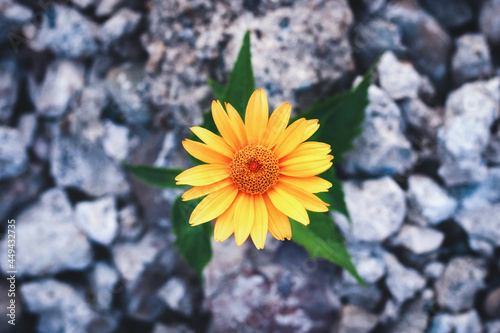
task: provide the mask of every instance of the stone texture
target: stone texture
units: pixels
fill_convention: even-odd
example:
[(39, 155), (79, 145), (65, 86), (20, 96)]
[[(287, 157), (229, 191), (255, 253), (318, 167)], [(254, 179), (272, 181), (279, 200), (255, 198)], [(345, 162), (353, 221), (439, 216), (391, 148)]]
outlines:
[(193, 333), (195, 332), (188, 327), (188, 326), (181, 324), (171, 325), (167, 325), (169, 326), (160, 323), (156, 323), (152, 331), (152, 333)]
[(496, 0), (488, 0), (483, 2), (483, 4), (480, 15), (479, 20), (479, 24), (481, 31), (492, 45), (496, 46), (500, 46), (500, 24), (498, 20), (498, 17), (500, 13), (500, 1)]
[(21, 134), (15, 129), (8, 127), (0, 126), (0, 180), (14, 177), (19, 175), (27, 169), (28, 157), (25, 144), (22, 139)]
[(500, 219), (494, 217), (500, 216), (500, 203), (495, 205), (480, 207), (464, 211), (458, 213), (455, 219), (460, 225), (469, 235), (471, 237), (489, 241), (497, 247), (500, 246)]
[(108, 196), (95, 201), (80, 202), (76, 206), (76, 217), (75, 221), (77, 226), (92, 240), (103, 245), (110, 245), (116, 236), (118, 231), (117, 215), (114, 198)]
[(118, 212), (119, 230), (119, 238), (125, 240), (135, 240), (142, 233), (144, 229), (144, 225), (137, 215), (137, 210), (135, 206), (130, 205), (123, 208)]
[(402, 224), (406, 213), (406, 207), (404, 193), (398, 185), (390, 177), (385, 177), (380, 179), (361, 182), (348, 181), (344, 183), (345, 200), (353, 222), (351, 226), (345, 218), (339, 214), (335, 214), (335, 219), (338, 225), (348, 240), (357, 241), (382, 241), (394, 233), (398, 231)]
[(127, 8), (122, 8), (116, 12), (113, 16), (104, 23), (101, 28), (99, 33), (98, 38), (105, 46), (108, 46), (122, 37), (126, 37), (132, 34), (136, 31), (141, 20), (141, 15)]
[(39, 50), (49, 49), (61, 57), (78, 58), (94, 56), (100, 49), (96, 41), (96, 37), (98, 33), (98, 25), (89, 20), (75, 9), (68, 7), (55, 4), (51, 15), (51, 19), (44, 19), (35, 37), (30, 43), (30, 47)]
[(481, 323), (478, 314), (473, 310), (459, 315), (442, 314), (438, 314), (433, 318), (429, 328), (428, 333), (433, 333), (450, 332), (452, 331), (456, 333), (479, 333), (483, 332)]
[(485, 152), (485, 156), (488, 162), (492, 164), (499, 165), (500, 165), (500, 127), (492, 136)]
[(369, 89), (369, 95), (370, 103), (365, 110), (365, 117), (362, 134), (354, 139), (353, 144), (354, 148), (345, 154), (342, 164), (342, 168), (348, 175), (355, 175), (359, 174), (363, 175), (374, 176), (400, 174), (405, 172), (412, 167), (414, 160), (412, 153), (411, 146), (403, 134), (402, 119), (401, 113), (398, 107), (386, 93), (372, 84)]
[(418, 333), (425, 332), (426, 328), (427, 328), (430, 314), (435, 303), (434, 298), (434, 291), (427, 289), (422, 292), (421, 298), (410, 301), (401, 308), (401, 313), (396, 320), (388, 325), (385, 331), (389, 333), (398, 333), (402, 332), (409, 333)]
[(417, 98), (421, 82), (421, 78), (410, 62), (400, 62), (394, 54), (391, 51), (383, 53), (377, 66), (377, 70), (379, 75), (379, 81), (381, 86), (393, 100), (398, 100), (405, 98)]
[(467, 0), (446, 0), (438, 2), (430, 0), (423, 0), (422, 2), (425, 9), (429, 11), (443, 27), (451, 29), (459, 28), (470, 23), (474, 18), (474, 13), (473, 8)]
[(446, 268), (444, 264), (440, 262), (431, 262), (425, 266), (424, 271), (425, 275), (431, 278), (436, 279), (440, 278)]
[[(16, 219), (16, 233), (22, 236), (17, 245), (24, 249), (16, 254), (16, 264), (18, 268), (18, 277), (25, 276), (42, 276), (68, 270), (81, 270), (86, 268), (92, 260), (92, 250), (85, 236), (74, 224), (74, 212), (64, 192), (55, 188), (45, 192), (36, 203), (22, 212)], [(8, 271), (5, 260), (1, 264), (4, 271)], [(5, 238), (2, 244), (2, 251), (6, 251), (6, 243)]]
[(187, 316), (191, 315), (193, 311), (193, 306), (192, 301), (187, 289), (185, 282), (181, 279), (175, 277), (168, 280), (158, 291), (158, 295), (160, 298), (171, 310), (179, 312)]
[(486, 314), (489, 318), (493, 318), (500, 319), (500, 287), (498, 287), (488, 292), (484, 302), (484, 310)]
[(362, 333), (369, 332), (375, 327), (378, 322), (378, 316), (367, 311), (365, 309), (350, 305), (342, 307), (342, 319), (339, 326), (338, 330), (335, 332), (344, 333)]
[(438, 155), (441, 161), (441, 166), (438, 171), (448, 186), (472, 183), (482, 182), (487, 176), (487, 169), (482, 159), (482, 155), (488, 143), (490, 136), (490, 127), (498, 116), (499, 110), (500, 90), (500, 79), (494, 79), (489, 81), (466, 84), (449, 95), (446, 102), (446, 112), (444, 126), (438, 130)]
[(75, 101), (83, 87), (84, 83), (84, 66), (67, 60), (53, 62), (48, 68), (42, 85), (35, 95), (35, 104), (38, 113), (48, 117), (57, 117), (66, 112), (72, 101)]
[(446, 190), (429, 177), (416, 174), (409, 177), (408, 182), (408, 195), (409, 217), (412, 221), (422, 225), (435, 225), (443, 221), (452, 217), (457, 207), (457, 203), (455, 199), (448, 194)]
[(387, 270), (386, 285), (393, 297), (398, 303), (402, 303), (408, 299), (414, 297), (416, 293), (425, 287), (426, 281), (418, 272), (410, 268), (407, 268), (398, 262), (397, 258), (391, 254), (385, 253), (384, 257), (386, 262)]
[(500, 202), (500, 193), (498, 189), (500, 185), (500, 168), (496, 167), (487, 169), (487, 177), (482, 183), (472, 186), (463, 187), (462, 190), (457, 193), (460, 200), (460, 210), (466, 211), (488, 206)]
[(90, 281), (93, 291), (93, 296), (91, 299), (91, 305), (100, 312), (111, 310), (114, 296), (120, 292), (121, 290), (119, 285), (117, 285), (119, 278), (118, 272), (111, 266), (104, 262), (100, 261), (95, 264), (90, 275)]
[(434, 251), (438, 249), (441, 245), (444, 239), (444, 234), (441, 232), (434, 229), (409, 225), (404, 225), (399, 232), (393, 241), (393, 245), (399, 245), (405, 247), (411, 251), (416, 254), (422, 254)]
[[(370, 244), (356, 243), (347, 244), (348, 251), (352, 258), (352, 261), (362, 279), (368, 284), (377, 283), (386, 273), (386, 266), (381, 248)], [(343, 271), (343, 281), (356, 285), (357, 281), (347, 271)]]
[(455, 313), (461, 311), (470, 309), (474, 306), (475, 295), (479, 289), (483, 288), (484, 284), (484, 278), (486, 274), (484, 264), (482, 260), (465, 257), (453, 258), (446, 268), (444, 273), (440, 279), (436, 282), (435, 287), (437, 295), (437, 301), (439, 305)]
[(107, 155), (119, 161), (125, 160), (128, 154), (129, 146), (129, 142), (128, 138), (129, 134), (129, 129), (124, 126), (117, 125), (109, 121), (104, 122), (105, 133), (103, 139), (103, 147)]
[(486, 39), (481, 34), (467, 34), (459, 37), (456, 41), (456, 51), (452, 59), (452, 72), (454, 84), (458, 86), (465, 82), (480, 79), (484, 79), (490, 77), (493, 72), (493, 67), (489, 49)]
[(14, 106), (17, 100), (18, 89), (19, 87), (16, 61), (10, 59), (0, 61), (0, 124), (4, 124), (7, 123), (13, 112)]

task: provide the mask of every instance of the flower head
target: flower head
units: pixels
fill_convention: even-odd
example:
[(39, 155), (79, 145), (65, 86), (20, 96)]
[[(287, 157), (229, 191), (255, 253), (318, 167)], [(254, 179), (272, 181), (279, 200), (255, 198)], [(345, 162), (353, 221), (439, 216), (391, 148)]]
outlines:
[(328, 154), (332, 151), (328, 144), (317, 142), (305, 142), (320, 128), (317, 120), (298, 119), (287, 127), (290, 117), (291, 105), (287, 103), (282, 104), (269, 116), (268, 102), (264, 91), (260, 89), (253, 93), (247, 105), (244, 123), (238, 113), (230, 104), (226, 103), (226, 112), (219, 101), (212, 102), (212, 114), (221, 137), (201, 127), (190, 128), (203, 143), (190, 140), (183, 141), (183, 146), (189, 154), (207, 164), (196, 166), (185, 171), (176, 177), (177, 184), (194, 186), (182, 195), (184, 201), (206, 196), (196, 207), (191, 215), (189, 223), (194, 226), (216, 219), (214, 237), (216, 241), (223, 241), (234, 233), (237, 245), (241, 245), (250, 235), (257, 249), (263, 249), (268, 230), (278, 240), (292, 239), (289, 217), (305, 225), (310, 224), (307, 210), (317, 212), (326, 212), (328, 204), (320, 200), (314, 193), (325, 192), (332, 186), (329, 182), (316, 176), (331, 168), (333, 156)]

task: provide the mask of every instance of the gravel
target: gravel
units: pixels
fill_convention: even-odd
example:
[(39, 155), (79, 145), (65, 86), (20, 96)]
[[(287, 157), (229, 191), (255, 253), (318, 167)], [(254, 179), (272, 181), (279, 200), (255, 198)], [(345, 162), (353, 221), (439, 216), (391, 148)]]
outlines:
[(19, 175), (26, 170), (28, 162), (28, 157), (26, 149), (26, 144), (22, 139), (21, 133), (17, 130), (9, 127), (0, 126), (0, 180), (11, 178)]
[(479, 34), (468, 34), (460, 37), (456, 40), (456, 51), (452, 58), (452, 72), (454, 84), (458, 86), (468, 81), (472, 81), (480, 79), (484, 79), (490, 77), (493, 71), (493, 67), (489, 49), (485, 37)]
[(105, 198), (90, 202), (79, 202), (75, 208), (76, 217), (75, 221), (77, 226), (86, 234), (88, 238), (102, 245), (110, 245), (113, 241), (117, 234), (118, 229), (117, 214), (115, 205), (115, 201), (113, 197), (103, 197)]

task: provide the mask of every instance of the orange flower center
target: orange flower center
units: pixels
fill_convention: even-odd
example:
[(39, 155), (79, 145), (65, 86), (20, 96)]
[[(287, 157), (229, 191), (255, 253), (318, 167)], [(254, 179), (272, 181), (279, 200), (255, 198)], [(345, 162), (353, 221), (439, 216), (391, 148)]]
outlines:
[(238, 189), (239, 190), (249, 194), (260, 194), (265, 192), (275, 186), (279, 177), (279, 164), (277, 159), (272, 151), (262, 146), (247, 146), (236, 153), (232, 161), (229, 165), (230, 171), (230, 175)]

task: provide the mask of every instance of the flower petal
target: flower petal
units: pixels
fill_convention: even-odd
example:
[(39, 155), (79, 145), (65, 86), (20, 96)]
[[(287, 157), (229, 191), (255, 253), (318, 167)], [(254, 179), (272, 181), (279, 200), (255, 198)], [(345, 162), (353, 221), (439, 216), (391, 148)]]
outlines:
[(212, 101), (212, 113), (214, 121), (219, 131), (224, 139), (228, 144), (231, 147), (235, 150), (237, 150), (241, 148), (243, 144), (240, 141), (236, 132), (235, 128), (232, 127), (232, 124), (228, 116), (222, 107), (221, 103), (218, 101)]
[(205, 144), (187, 139), (182, 142), (182, 144), (185, 150), (191, 155), (197, 159), (206, 163), (221, 164), (229, 164), (232, 159), (219, 153), (211, 148)]
[(299, 222), (305, 225), (309, 224), (309, 218), (307, 213), (302, 203), (298, 201), (295, 197), (285, 191), (279, 183), (271, 189), (266, 192), (275, 207), (280, 211), (286, 215)]
[(251, 237), (257, 249), (263, 249), (265, 244), (267, 234), (268, 226), (268, 212), (262, 195), (254, 195), (254, 200), (255, 212), (253, 225), (251, 231)]
[(287, 167), (280, 168), (280, 173), (284, 175), (295, 177), (310, 177), (315, 176), (324, 172), (330, 168), (333, 163), (327, 160), (322, 160), (320, 161), (306, 162), (298, 164), (286, 166)]
[(248, 142), (246, 132), (245, 125), (239, 114), (235, 108), (230, 104), (229, 103), (225, 103), (226, 108), (229, 118), (242, 146), (246, 146)]
[(307, 124), (305, 119), (301, 118), (296, 121), (286, 128), (284, 132), (279, 136), (276, 146), (274, 148), (274, 152), (278, 160), (285, 156), (296, 148), (300, 144)]
[(193, 167), (182, 172), (182, 173), (175, 177), (176, 182), (177, 185), (181, 185), (200, 186), (209, 185), (222, 180), (229, 177), (229, 172), (228, 165), (216, 164), (206, 164)]
[(247, 239), (249, 235), (253, 225), (255, 212), (254, 206), (254, 200), (253, 196), (240, 191), (240, 195), (238, 195), (238, 199), (235, 203), (236, 207), (236, 211), (235, 216), (233, 221), (234, 225), (234, 231), (236, 244), (239, 246)]
[(291, 166), (298, 165), (302, 163), (317, 162), (325, 161), (328, 162), (332, 160), (333, 156), (332, 155), (320, 154), (314, 154), (310, 153), (312, 154), (308, 154), (300, 156), (287, 159), (282, 162), (280, 162), (280, 168), (285, 168), (289, 166)]
[(201, 201), (195, 208), (192, 213), (190, 217), (189, 223), (194, 226), (210, 221), (224, 213), (233, 202), (238, 192), (237, 188), (234, 186), (229, 186), (217, 191), (210, 194)]
[(289, 194), (296, 198), (303, 206), (307, 210), (315, 212), (327, 212), (329, 204), (325, 203), (316, 196), (315, 195), (300, 188), (285, 182), (280, 182), (275, 186), (281, 188)]
[(330, 182), (322, 178), (316, 176), (310, 177), (293, 177), (285, 175), (280, 175), (279, 180), (290, 184), (303, 189), (311, 193), (327, 192), (333, 186)]
[(214, 240), (217, 242), (221, 242), (227, 239), (234, 231), (234, 217), (236, 212), (235, 207), (236, 197), (235, 199), (228, 209), (220, 216), (216, 220), (214, 231)]
[(235, 150), (229, 146), (225, 140), (221, 137), (210, 131), (204, 128), (200, 127), (190, 127), (191, 131), (201, 140), (205, 143), (212, 149), (232, 159), (234, 156)]
[(291, 226), (288, 217), (277, 209), (273, 204), (269, 198), (265, 193), (263, 196), (267, 208), (268, 214), (268, 227), (269, 231), (273, 237), (279, 240), (283, 240), (286, 239), (290, 240), (292, 236)]
[(304, 132), (304, 134), (302, 138), (302, 142), (303, 142), (310, 138), (319, 128), (320, 127), (319, 122), (317, 119), (310, 119), (312, 120), (307, 120), (307, 123), (306, 128)]
[(311, 141), (313, 142), (305, 142), (300, 144), (291, 152), (279, 160), (283, 162), (296, 157), (307, 155), (328, 155), (331, 151), (331, 146), (325, 143), (317, 142)]
[(263, 136), (262, 141), (262, 145), (267, 148), (272, 148), (277, 142), (279, 137), (285, 129), (290, 119), (291, 107), (290, 103), (284, 103), (274, 110), (269, 119), (266, 130)]
[(267, 126), (269, 110), (267, 98), (265, 92), (261, 89), (255, 91), (251, 96), (248, 102), (245, 115), (245, 124), (248, 143), (252, 145), (259, 144), (262, 139), (264, 133)]
[(187, 201), (195, 199), (204, 196), (221, 189), (225, 187), (233, 184), (233, 180), (229, 177), (221, 181), (209, 185), (201, 186), (196, 186), (186, 191), (182, 196), (182, 201)]

